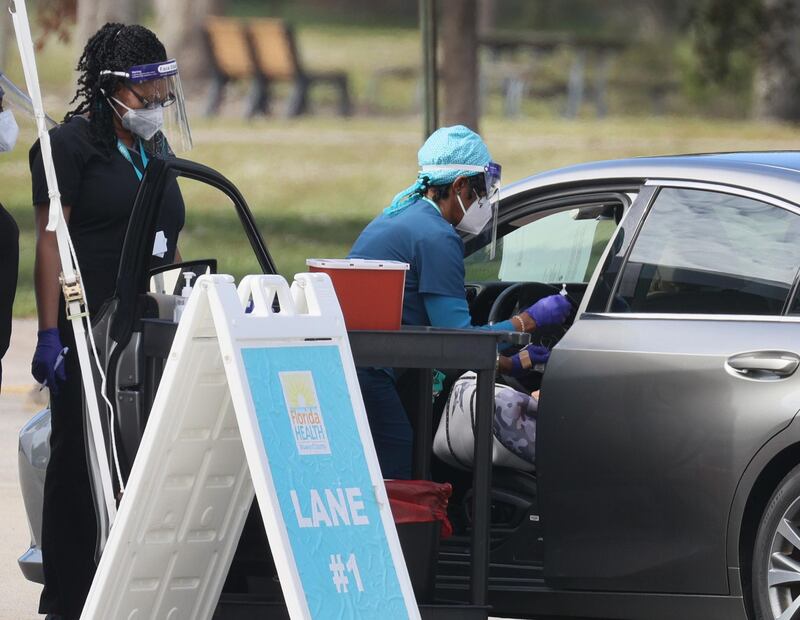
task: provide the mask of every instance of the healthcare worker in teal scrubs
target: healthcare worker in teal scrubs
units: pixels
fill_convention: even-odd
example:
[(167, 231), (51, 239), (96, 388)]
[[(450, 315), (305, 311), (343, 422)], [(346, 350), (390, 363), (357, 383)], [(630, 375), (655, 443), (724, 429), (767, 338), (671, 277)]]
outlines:
[[(474, 328), (530, 332), (538, 327), (564, 323), (571, 310), (571, 304), (561, 295), (548, 296), (510, 319), (490, 326), (473, 326), (465, 296), (464, 244), (458, 231), (475, 235), (485, 234), (491, 226), (499, 195), (501, 166), (493, 161), (486, 145), (479, 135), (465, 126), (441, 127), (429, 137), (418, 152), (419, 173), (414, 184), (397, 194), (391, 204), (365, 228), (352, 247), (349, 258), (402, 261), (409, 264), (405, 285), (402, 324), (451, 328)], [(358, 374), (370, 424), (384, 478), (409, 478), (411, 474), (412, 446), (412, 430), (398, 394), (393, 369), (377, 368), (358, 368)], [(500, 359), (501, 370), (509, 372), (547, 361), (549, 353), (544, 347), (530, 345), (516, 355)]]

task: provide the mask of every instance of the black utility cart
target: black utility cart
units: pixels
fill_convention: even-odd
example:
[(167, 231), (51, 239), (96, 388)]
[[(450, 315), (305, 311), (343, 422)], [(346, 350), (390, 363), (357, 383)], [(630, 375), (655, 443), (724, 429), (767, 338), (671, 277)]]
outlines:
[[(441, 620), (451, 619), (484, 620), (488, 617), (488, 573), (489, 569), (492, 449), (492, 413), (494, 405), (494, 388), (498, 344), (502, 342), (518, 345), (527, 343), (529, 336), (518, 332), (502, 332), (424, 328), (405, 328), (398, 331), (353, 331), (348, 334), (356, 366), (393, 367), (405, 368), (415, 375), (417, 402), (409, 411), (414, 429), (414, 477), (427, 480), (430, 476), (433, 430), (432, 369), (447, 370), (474, 370), (477, 374), (477, 408), (475, 462), (473, 473), (473, 491), (474, 503), (472, 523), (469, 591), (460, 593), (456, 601), (441, 597), (420, 604), (421, 618)], [(282, 603), (260, 597), (258, 593), (240, 594), (223, 592), (215, 616), (215, 620), (247, 620), (265, 617), (265, 609), (270, 609), (270, 618), (289, 617)]]

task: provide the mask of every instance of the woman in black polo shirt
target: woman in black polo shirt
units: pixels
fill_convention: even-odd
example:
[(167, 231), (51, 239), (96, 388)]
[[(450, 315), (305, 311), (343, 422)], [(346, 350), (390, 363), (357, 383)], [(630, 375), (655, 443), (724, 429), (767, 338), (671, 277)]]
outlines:
[[(150, 30), (137, 25), (107, 24), (88, 41), (78, 65), (77, 107), (66, 115), (64, 122), (50, 132), (53, 157), (65, 216), (81, 270), (89, 311), (93, 316), (114, 291), (124, 236), (139, 184), (150, 158), (172, 155), (161, 128), (167, 107), (174, 103), (183, 113), (183, 104), (166, 79), (178, 72), (174, 61), (168, 61), (164, 47)], [(51, 394), (51, 451), (45, 479), (42, 531), (42, 548), (45, 583), (38, 611), (64, 618), (79, 618), (95, 569), (96, 522), (85, 452), (80, 369), (75, 349), (73, 331), (67, 319), (58, 278), (61, 269), (55, 234), (44, 230), (48, 219), (49, 199), (39, 142), (30, 151), (37, 236), (36, 247), (35, 282), (39, 327), (37, 347), (32, 364), (33, 377), (49, 386)], [(152, 258), (152, 266), (174, 262), (176, 242), (184, 221), (184, 204), (176, 182), (166, 192), (158, 227), (159, 239), (166, 239)]]

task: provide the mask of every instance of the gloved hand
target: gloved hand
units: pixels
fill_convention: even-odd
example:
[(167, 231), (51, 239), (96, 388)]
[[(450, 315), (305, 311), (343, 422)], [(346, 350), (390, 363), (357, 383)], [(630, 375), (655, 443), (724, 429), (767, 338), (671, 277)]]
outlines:
[(34, 378), (40, 383), (47, 385), (53, 395), (57, 395), (59, 390), (59, 383), (65, 381), (66, 377), (64, 358), (68, 350), (61, 342), (57, 327), (38, 331), (37, 344), (31, 366), (31, 371)]
[(537, 364), (543, 364), (547, 362), (549, 358), (550, 352), (546, 347), (538, 345), (530, 344), (511, 357), (511, 375), (515, 377), (520, 376)]
[(541, 299), (524, 311), (535, 321), (537, 327), (542, 327), (552, 325), (558, 325), (564, 323), (572, 309), (572, 305), (565, 296), (559, 294), (555, 294)]

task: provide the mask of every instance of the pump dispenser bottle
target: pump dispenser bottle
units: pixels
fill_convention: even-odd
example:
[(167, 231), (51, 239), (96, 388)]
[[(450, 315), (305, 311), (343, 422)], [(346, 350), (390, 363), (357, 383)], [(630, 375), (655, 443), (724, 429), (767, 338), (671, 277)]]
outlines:
[(197, 275), (193, 272), (184, 272), (183, 275), (185, 282), (184, 286), (182, 289), (181, 294), (176, 300), (173, 317), (174, 322), (179, 322), (185, 307), (187, 301), (192, 291), (191, 280)]

